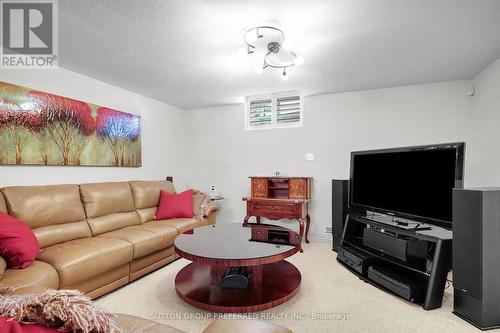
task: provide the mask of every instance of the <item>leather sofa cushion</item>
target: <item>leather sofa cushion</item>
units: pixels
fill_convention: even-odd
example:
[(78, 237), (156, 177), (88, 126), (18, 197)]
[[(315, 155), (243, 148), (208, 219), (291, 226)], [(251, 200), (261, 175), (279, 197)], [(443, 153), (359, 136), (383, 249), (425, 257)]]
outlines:
[(100, 274), (99, 274), (90, 278), (64, 287), (65, 289), (78, 290), (85, 294), (90, 298), (94, 298), (111, 291), (121, 286), (125, 285), (129, 282), (130, 266), (129, 264), (126, 264)]
[(150, 230), (141, 229), (141, 226), (134, 226), (102, 234), (97, 237), (101, 237), (125, 240), (134, 246), (133, 257), (134, 259), (139, 258), (163, 249), (170, 247), (173, 243), (177, 234), (174, 230), (162, 233), (156, 233)]
[(88, 223), (91, 229), (93, 236), (99, 235), (103, 233), (111, 231), (116, 230), (130, 226), (139, 225), (140, 221), (139, 217), (135, 211), (131, 212), (121, 213), (116, 213), (96, 218), (89, 218)]
[(130, 184), (134, 198), (135, 206), (136, 209), (142, 209), (146, 208), (157, 207), (159, 202), (160, 194), (160, 189), (167, 192), (176, 193), (175, 188), (172, 182), (168, 181), (131, 181)]
[(82, 238), (86, 238), (91, 236), (91, 234), (88, 223), (85, 221), (71, 223), (61, 224), (33, 229), (33, 231), (39, 242), (41, 248), (47, 247), (53, 245), (62, 243), (70, 240)]
[(33, 230), (42, 248), (44, 247), (79, 238), (90, 237), (90, 230), (85, 220), (85, 212), (81, 202), (79, 189), (78, 185), (51, 185), (49, 186), (31, 186), (7, 187), (2, 189), (7, 205), (9, 215), (21, 220), (30, 226)]
[(117, 314), (115, 319), (119, 327), (123, 329), (124, 332), (131, 333), (183, 333), (183, 331), (174, 328), (169, 326), (160, 324), (149, 320), (129, 315), (121, 314)]
[(129, 184), (126, 182), (111, 182), (109, 183), (102, 183), (84, 184), (80, 185), (81, 198), (88, 218), (95, 218), (116, 213), (131, 212), (135, 210), (133, 198)]
[(172, 246), (143, 257), (133, 260), (130, 264), (131, 280), (135, 274), (134, 273), (147, 269), (147, 268), (155, 265), (160, 264), (160, 268), (162, 262), (169, 262), (174, 260), (174, 246)]
[(150, 221), (153, 221), (156, 213), (157, 208), (156, 206), (151, 208), (139, 209), (138, 208), (137, 213), (139, 216), (142, 224)]
[(48, 263), (56, 269), (59, 275), (59, 288), (63, 288), (67, 286), (90, 278), (120, 266), (128, 263), (132, 260), (133, 250), (132, 244), (126, 241), (116, 239), (93, 237), (95, 238), (89, 238), (74, 240), (43, 249), (37, 259)]
[(191, 218), (174, 218), (172, 219), (160, 220), (149, 222), (150, 224), (155, 223), (159, 225), (165, 226), (169, 226), (175, 228), (179, 234), (192, 229), (196, 227), (203, 225), (195, 219)]
[(59, 278), (57, 272), (54, 267), (44, 262), (36, 260), (29, 267), (22, 269), (6, 269), (2, 278), (0, 281), (0, 287), (10, 287), (16, 289), (30, 287), (44, 287), (50, 289), (57, 289), (59, 286)]
[(21, 287), (13, 290), (13, 291), (7, 294), (12, 295), (29, 295), (42, 293), (48, 290), (53, 288), (48, 288), (41, 286), (28, 286), (26, 287)]
[(132, 181), (130, 184), (134, 199), (135, 207), (142, 223), (148, 222), (154, 219), (160, 196), (160, 190), (175, 193), (175, 188), (172, 182), (168, 181)]
[[(141, 222), (142, 223), (153, 221), (157, 208), (158, 207), (153, 207), (151, 208), (144, 209), (140, 210), (137, 210), (138, 215), (140, 216)], [(219, 206), (218, 205), (213, 203), (209, 203), (206, 209), (205, 213), (206, 217), (218, 210)], [(193, 212), (196, 212), (194, 217), (198, 214), (200, 210), (199, 206), (200, 204), (200, 200), (196, 197), (198, 197), (198, 195), (194, 195), (196, 196), (193, 196)], [(199, 204), (197, 209), (196, 210), (195, 205)]]
[(220, 333), (224, 332), (245, 333), (294, 333), (286, 327), (262, 320), (250, 319), (217, 319), (210, 324), (202, 333)]
[(3, 192), (9, 209), (9, 214), (27, 223), (32, 229), (52, 225), (83, 221), (85, 220), (85, 213), (80, 199), (80, 195), (78, 185), (52, 185), (48, 186), (31, 186), (9, 187), (3, 188)]
[(0, 211), (3, 212), (7, 213), (7, 208), (5, 200), (2, 192), (0, 190)]
[(175, 238), (178, 234), (177, 230), (174, 226), (161, 223), (157, 223), (160, 221), (151, 221), (135, 227), (133, 227), (137, 229), (149, 231), (162, 236), (168, 237), (171, 241), (171, 246), (174, 242)]
[(110, 183), (104, 183), (84, 184), (80, 185), (81, 198), (84, 206), (88, 222), (93, 236), (126, 227), (140, 224), (140, 218), (136, 213), (132, 193), (128, 182), (112, 182)]

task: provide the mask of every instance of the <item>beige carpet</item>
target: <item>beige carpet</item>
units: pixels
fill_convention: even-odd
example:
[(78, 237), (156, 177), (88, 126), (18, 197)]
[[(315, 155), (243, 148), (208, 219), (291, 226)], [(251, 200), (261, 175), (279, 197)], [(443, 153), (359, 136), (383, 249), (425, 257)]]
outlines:
[[(480, 332), (476, 329), (452, 314), (452, 286), (447, 289), (442, 308), (427, 312), (417, 305), (413, 305), (361, 281), (335, 261), (335, 254), (327, 244), (314, 243), (305, 245), (303, 254), (299, 253), (288, 259), (298, 267), (302, 274), (302, 286), (297, 296), (281, 306), (252, 315), (265, 318), (288, 327), (297, 333), (326, 332), (436, 332), (442, 333), (455, 332)], [(135, 282), (97, 300), (100, 305), (111, 311), (135, 315), (165, 323), (188, 332), (198, 333), (212, 321), (211, 313), (192, 307), (178, 298), (174, 289), (174, 278), (177, 272), (189, 262), (181, 259)]]

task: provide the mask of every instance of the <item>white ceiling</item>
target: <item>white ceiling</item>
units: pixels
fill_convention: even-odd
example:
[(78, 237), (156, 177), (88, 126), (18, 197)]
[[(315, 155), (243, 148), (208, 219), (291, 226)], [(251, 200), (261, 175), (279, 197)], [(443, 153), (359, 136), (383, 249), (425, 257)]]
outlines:
[[(59, 62), (60, 66), (182, 108), (189, 108), (242, 102), (244, 96), (299, 89), (304, 95), (367, 89), (459, 79), (471, 78), (500, 55), (500, 0), (254, 0), (250, 1), (224, 0), (59, 0)], [(243, 46), (242, 34), (247, 27), (269, 22), (278, 24), (293, 43), (297, 52), (305, 57), (305, 63), (300, 67), (290, 68), (288, 81), (281, 81), (279, 70), (266, 70), (262, 75), (254, 74), (255, 57), (238, 55), (238, 49)]]

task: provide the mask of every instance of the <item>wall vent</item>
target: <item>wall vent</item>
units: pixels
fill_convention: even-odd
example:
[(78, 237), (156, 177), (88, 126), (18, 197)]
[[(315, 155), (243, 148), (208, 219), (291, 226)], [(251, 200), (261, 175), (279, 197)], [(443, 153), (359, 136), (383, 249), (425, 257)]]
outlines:
[(332, 234), (332, 227), (330, 226), (324, 226), (324, 234)]

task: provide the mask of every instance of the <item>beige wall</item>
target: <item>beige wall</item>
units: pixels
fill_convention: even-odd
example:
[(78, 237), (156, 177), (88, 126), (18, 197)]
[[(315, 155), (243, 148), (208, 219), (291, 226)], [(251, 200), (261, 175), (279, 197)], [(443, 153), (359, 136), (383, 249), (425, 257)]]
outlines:
[(467, 176), (470, 181), (468, 184), (472, 186), (500, 186), (500, 58), (478, 74), (474, 80), (476, 88), (476, 94), (473, 100), (473, 104), (470, 117), (471, 121), (467, 125), (467, 129), (471, 134), (471, 139), (468, 148), (468, 155), (469, 173)]

